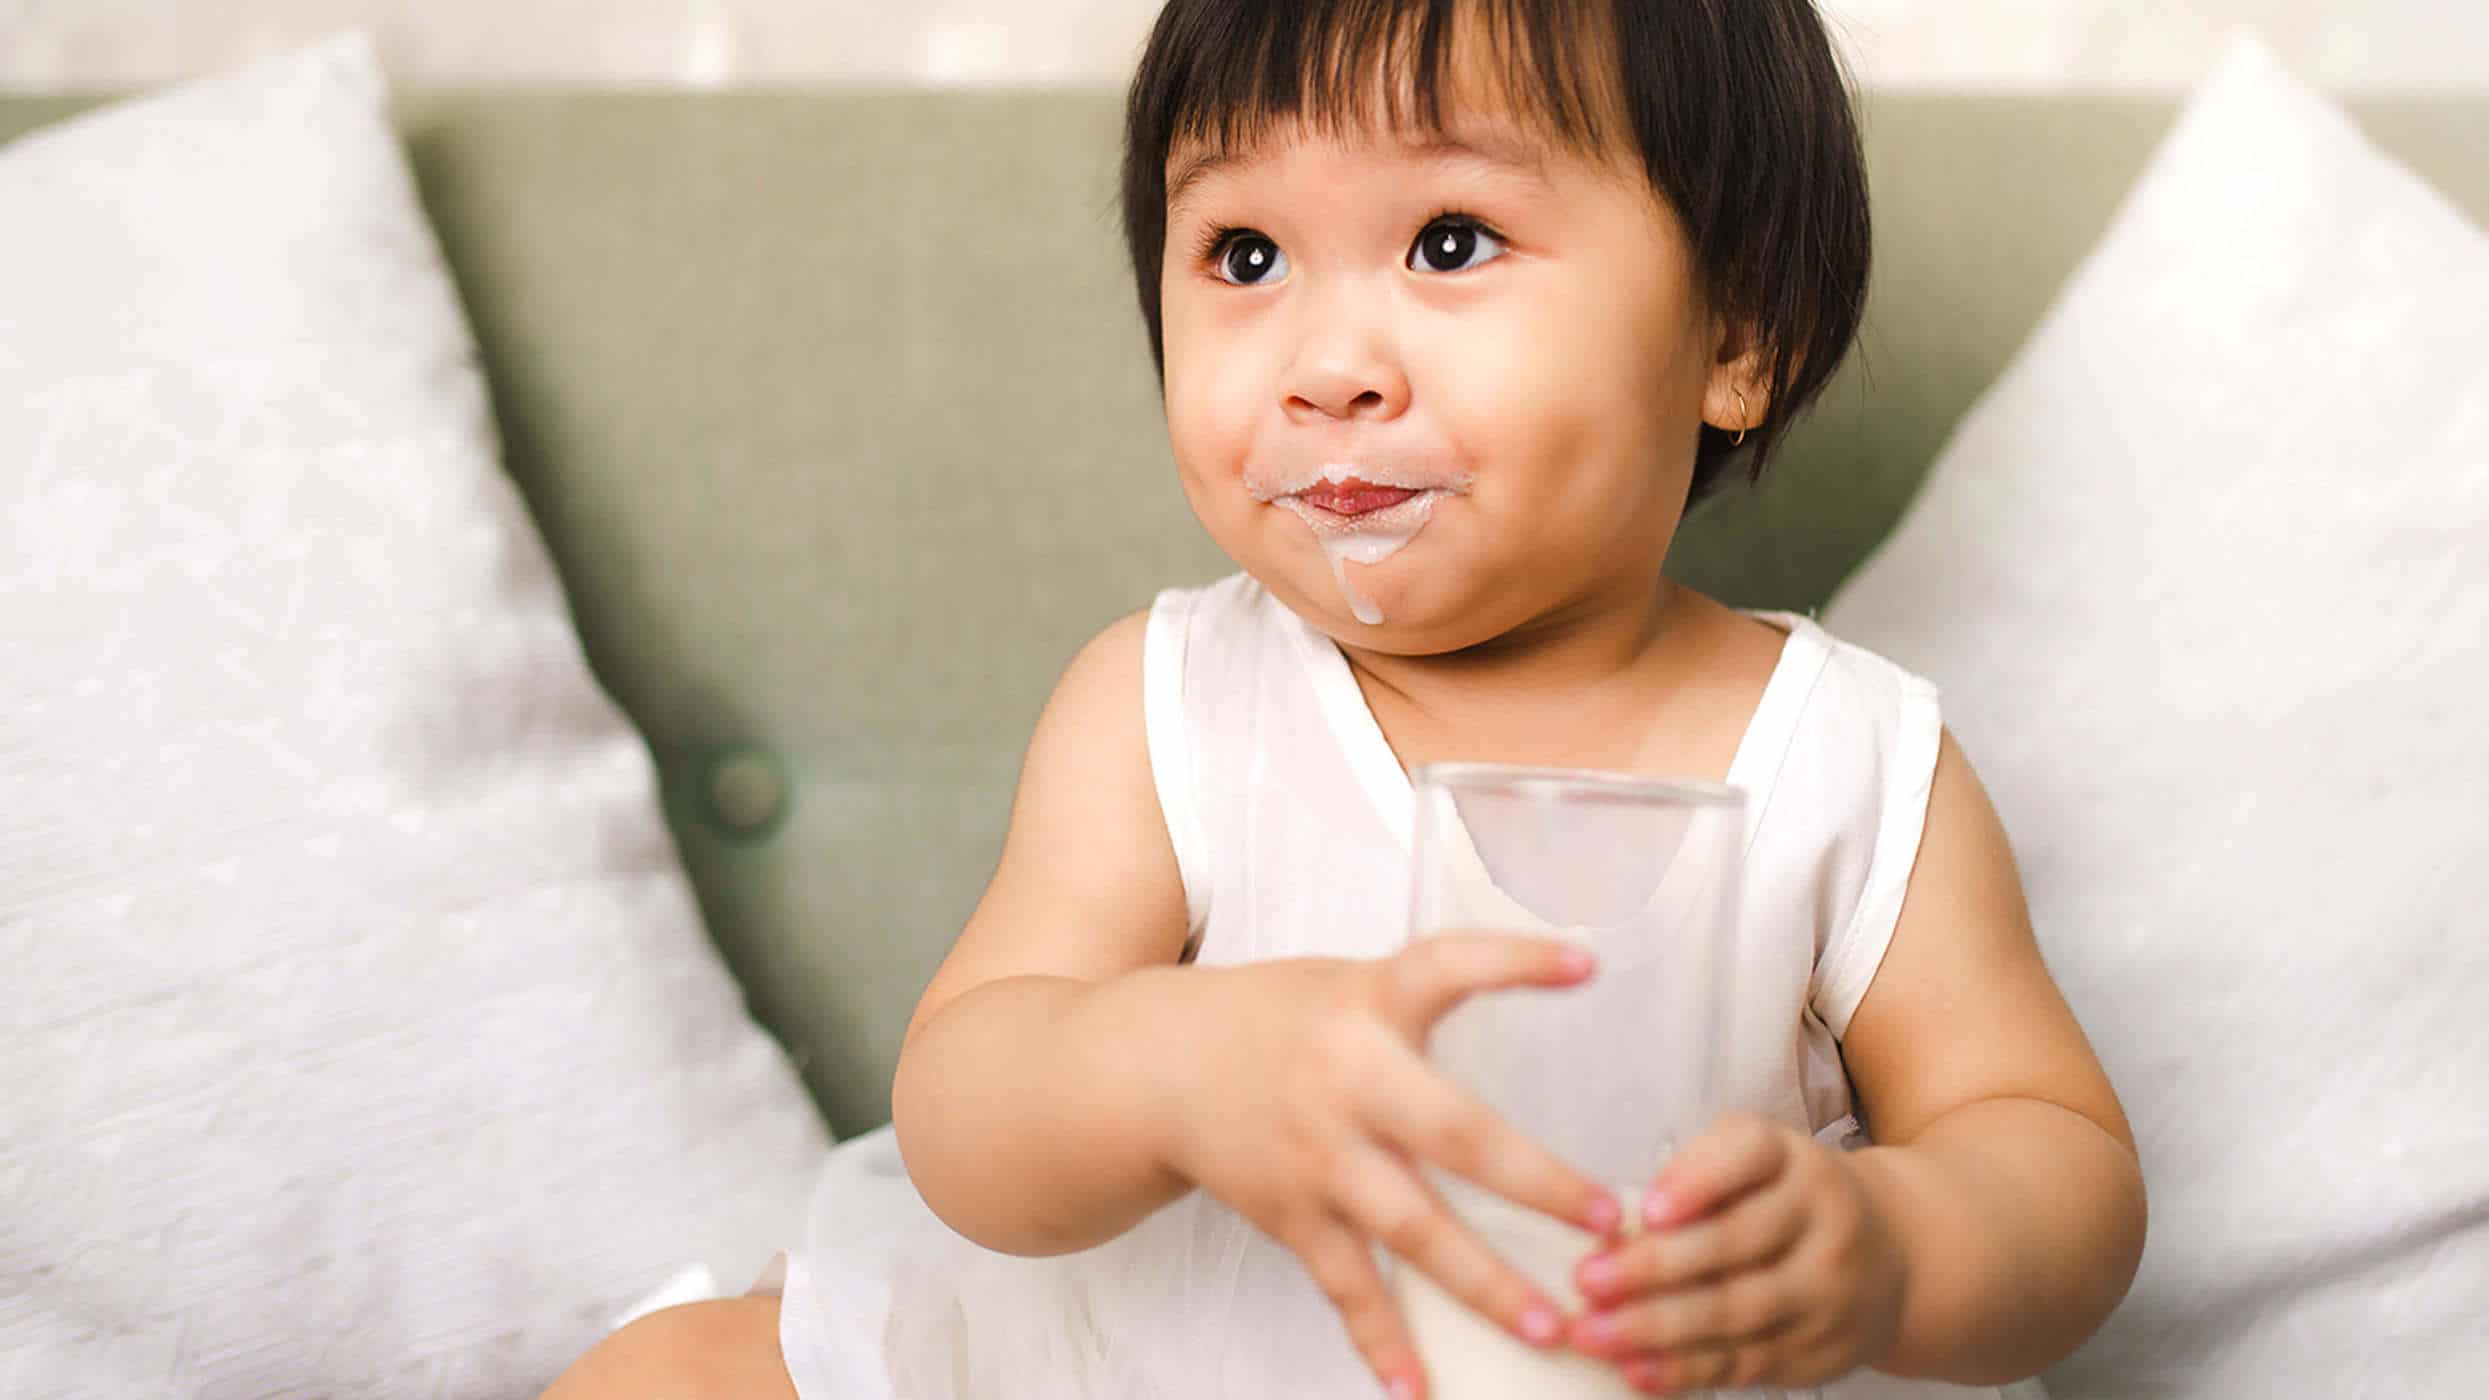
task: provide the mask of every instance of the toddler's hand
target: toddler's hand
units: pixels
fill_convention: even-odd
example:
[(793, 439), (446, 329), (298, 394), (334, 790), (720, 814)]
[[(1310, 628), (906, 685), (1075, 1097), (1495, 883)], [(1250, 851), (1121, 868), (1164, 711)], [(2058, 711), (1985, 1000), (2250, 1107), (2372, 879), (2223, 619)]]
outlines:
[(1581, 1351), (1619, 1361), (1635, 1387), (1655, 1395), (1708, 1386), (1816, 1386), (1884, 1356), (1898, 1332), (1906, 1280), (1905, 1261), (1855, 1170), (1842, 1154), (1794, 1131), (1747, 1115), (1728, 1115), (1676, 1156), (1659, 1175), (1645, 1203), (1645, 1233), (1606, 1248), (1580, 1266), (1576, 1281), (1595, 1311), (1574, 1326), (1571, 1342)]
[(1279, 960), (1209, 973), (1174, 1083), (1176, 1128), (1167, 1152), (1172, 1170), (1230, 1205), (1297, 1256), (1342, 1316), (1352, 1341), (1395, 1398), (1414, 1400), (1426, 1387), (1402, 1316), (1380, 1275), (1369, 1242), (1378, 1241), (1478, 1312), (1542, 1348), (1562, 1344), (1566, 1319), (1560, 1309), (1458, 1222), (1418, 1170), (1428, 1162), (1531, 1209), (1607, 1235), (1621, 1218), (1612, 1193), (1527, 1138), (1429, 1066), (1422, 1051), (1431, 1026), (1467, 997), (1493, 988), (1574, 986), (1591, 974), (1587, 957), (1553, 940), (1497, 936), (1445, 936), (1422, 940), (1386, 960)]

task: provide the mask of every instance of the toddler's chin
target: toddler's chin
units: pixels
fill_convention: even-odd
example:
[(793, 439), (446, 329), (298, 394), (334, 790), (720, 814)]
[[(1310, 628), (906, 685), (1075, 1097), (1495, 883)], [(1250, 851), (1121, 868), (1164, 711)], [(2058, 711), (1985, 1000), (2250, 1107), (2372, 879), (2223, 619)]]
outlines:
[[(1356, 591), (1352, 599), (1328, 573), (1316, 578), (1288, 577), (1289, 588), (1272, 590), (1313, 628), (1343, 645), (1383, 654), (1414, 656), (1442, 654), (1475, 644), (1485, 638), (1470, 635), (1475, 620), (1456, 609), (1447, 610), (1433, 589), (1396, 577), (1391, 570), (1367, 570), (1365, 579), (1352, 581)], [(1261, 575), (1266, 588), (1272, 581)]]

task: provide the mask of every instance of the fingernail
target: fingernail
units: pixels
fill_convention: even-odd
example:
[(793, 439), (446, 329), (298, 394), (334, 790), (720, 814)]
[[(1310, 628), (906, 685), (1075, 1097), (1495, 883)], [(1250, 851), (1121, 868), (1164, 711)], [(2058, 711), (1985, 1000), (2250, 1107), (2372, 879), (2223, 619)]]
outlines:
[(1673, 1199), (1667, 1194), (1654, 1188), (1645, 1193), (1641, 1206), (1642, 1219), (1646, 1228), (1658, 1228), (1669, 1222), (1674, 1206)]
[(1524, 1313), (1520, 1325), (1521, 1335), (1531, 1343), (1542, 1347), (1552, 1345), (1560, 1339), (1564, 1331), (1562, 1319), (1552, 1308), (1542, 1304), (1532, 1307)]
[(1387, 1390), (1392, 1400), (1418, 1400), (1419, 1386), (1415, 1380), (1406, 1376), (1400, 1376), (1392, 1379), (1388, 1384)]
[(1597, 1256), (1585, 1262), (1579, 1271), (1579, 1279), (1586, 1291), (1605, 1292), (1611, 1289), (1620, 1281), (1621, 1267), (1617, 1260), (1609, 1256)]
[(1583, 1346), (1593, 1348), (1604, 1348), (1614, 1345), (1619, 1339), (1619, 1326), (1615, 1317), (1607, 1314), (1595, 1314), (1583, 1319), (1575, 1328), (1576, 1341)]
[(1623, 1374), (1628, 1383), (1641, 1390), (1657, 1390), (1665, 1383), (1665, 1368), (1656, 1360), (1645, 1358), (1628, 1363), (1623, 1369)]
[(1576, 977), (1586, 976), (1596, 970), (1596, 961), (1592, 954), (1586, 951), (1575, 949), (1566, 952), (1562, 957), (1561, 966), (1566, 975)]
[(1600, 1195), (1588, 1208), (1585, 1214), (1585, 1221), (1591, 1231), (1603, 1235), (1610, 1233), (1622, 1222), (1622, 1207), (1612, 1196)]

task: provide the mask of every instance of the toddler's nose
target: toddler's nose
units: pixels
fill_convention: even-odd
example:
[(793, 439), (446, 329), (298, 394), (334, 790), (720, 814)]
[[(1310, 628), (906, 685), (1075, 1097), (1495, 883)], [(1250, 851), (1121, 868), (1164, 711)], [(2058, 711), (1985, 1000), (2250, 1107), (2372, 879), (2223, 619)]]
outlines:
[(1410, 386), (1386, 335), (1362, 317), (1334, 316), (1310, 328), (1283, 383), (1284, 409), (1292, 420), (1388, 420), (1407, 410)]

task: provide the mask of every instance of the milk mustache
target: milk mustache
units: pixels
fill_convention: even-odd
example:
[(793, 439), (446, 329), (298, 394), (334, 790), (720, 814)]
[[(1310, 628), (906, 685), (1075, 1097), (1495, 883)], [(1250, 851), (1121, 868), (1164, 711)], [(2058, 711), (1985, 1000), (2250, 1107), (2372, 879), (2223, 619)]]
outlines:
[[(1387, 619), (1379, 601), (1360, 587), (1349, 566), (1373, 568), (1396, 555), (1425, 529), (1438, 501), (1448, 495), (1466, 494), (1470, 478), (1385, 460), (1330, 461), (1312, 469), (1249, 468), (1246, 486), (1255, 499), (1286, 509), (1303, 521), (1319, 542), (1350, 613), (1366, 626), (1382, 626)], [(1323, 483), (1337, 484), (1354, 479), (1376, 486), (1415, 492), (1407, 501), (1352, 517), (1336, 515), (1301, 498), (1304, 493)]]

